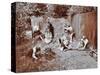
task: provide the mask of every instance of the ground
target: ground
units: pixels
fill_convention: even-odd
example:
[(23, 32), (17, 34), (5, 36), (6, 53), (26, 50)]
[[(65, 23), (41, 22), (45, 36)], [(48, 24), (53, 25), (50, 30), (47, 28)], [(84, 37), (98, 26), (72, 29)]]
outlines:
[(32, 57), (32, 49), (30, 48), (28, 48), (32, 45), (28, 43), (27, 46), (23, 46), (26, 48), (24, 49), (20, 49), (22, 48), (20, 45), (19, 49), (17, 46), (17, 50), (18, 49), (16, 53), (17, 53), (17, 67), (16, 65), (17, 69), (16, 68), (17, 72), (22, 72), (33, 71), (37, 72), (38, 71), (48, 71), (61, 70), (65, 70), (80, 69), (95, 68), (97, 67), (97, 62), (94, 58), (89, 55), (89, 51), (84, 51), (74, 50), (62, 51), (58, 48), (57, 47), (58, 45), (55, 46), (52, 50), (47, 52), (43, 54), (38, 55), (38, 59), (37, 60), (33, 58)]

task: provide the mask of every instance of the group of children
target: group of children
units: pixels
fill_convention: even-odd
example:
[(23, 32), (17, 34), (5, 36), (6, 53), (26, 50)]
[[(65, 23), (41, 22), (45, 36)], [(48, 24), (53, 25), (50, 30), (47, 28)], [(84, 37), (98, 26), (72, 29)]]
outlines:
[[(61, 37), (57, 37), (59, 38), (60, 50), (62, 51), (67, 50), (71, 50), (75, 49), (84, 50), (89, 42), (87, 38), (84, 36), (82, 36), (82, 37), (78, 43), (77, 43), (76, 47), (73, 47), (73, 43), (75, 38), (75, 33), (73, 28), (70, 24), (65, 24), (64, 27), (63, 31), (64, 29), (64, 33)], [(54, 35), (54, 28), (52, 24), (52, 22), (51, 24), (48, 20), (47, 28), (46, 28), (44, 33), (41, 32), (39, 26), (38, 24), (37, 26), (37, 24), (32, 27), (33, 29), (32, 28), (33, 32), (31, 33), (37, 32), (38, 31), (42, 33), (39, 35), (38, 34), (38, 38), (42, 39), (40, 40), (46, 43), (47, 44), (51, 43), (53, 41)], [(36, 59), (38, 59), (35, 54), (36, 54), (37, 50), (35, 49), (38, 47), (34, 46), (33, 48), (33, 52), (32, 57)]]

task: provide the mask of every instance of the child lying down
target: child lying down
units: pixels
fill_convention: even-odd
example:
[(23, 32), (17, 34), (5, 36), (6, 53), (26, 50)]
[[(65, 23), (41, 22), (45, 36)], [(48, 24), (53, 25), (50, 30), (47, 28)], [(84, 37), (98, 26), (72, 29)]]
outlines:
[(61, 40), (61, 38), (59, 41), (61, 45), (60, 50), (63, 51), (67, 50), (71, 50), (76, 49), (74, 50), (78, 49), (76, 50), (82, 50), (86, 49), (87, 46), (89, 42), (87, 38), (84, 36), (78, 41), (75, 40), (71, 43), (69, 43), (69, 40), (65, 39)]

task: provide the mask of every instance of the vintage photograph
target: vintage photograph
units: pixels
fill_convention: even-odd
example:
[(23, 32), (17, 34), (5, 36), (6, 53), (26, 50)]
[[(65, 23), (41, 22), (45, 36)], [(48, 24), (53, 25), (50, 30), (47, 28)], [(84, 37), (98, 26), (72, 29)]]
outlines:
[[(37, 3), (17, 2), (13, 4), (15, 4), (15, 31), (15, 41), (16, 46), (15, 50), (16, 72), (31, 72), (50, 71), (69, 70), (82, 69), (97, 68), (97, 7), (93, 6), (70, 5), (51, 4)], [(13, 23), (12, 26), (14, 26)]]

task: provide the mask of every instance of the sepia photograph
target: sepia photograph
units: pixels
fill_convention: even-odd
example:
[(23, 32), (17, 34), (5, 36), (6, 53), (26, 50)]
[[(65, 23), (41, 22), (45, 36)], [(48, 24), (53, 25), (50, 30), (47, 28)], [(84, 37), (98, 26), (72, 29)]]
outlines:
[(12, 26), (11, 24), (12, 30), (12, 34), (11, 32), (12, 38), (12, 51), (11, 55), (12, 59), (12, 71), (19, 72), (33, 72), (50, 71), (73, 70), (82, 69), (97, 68), (98, 54), (97, 47), (98, 46), (97, 43), (98, 38), (97, 37), (97, 7), (93, 6), (89, 6), (71, 5), (51, 4), (41, 3), (37, 3), (19, 2), (14, 2), (16, 3), (12, 3), (11, 9), (12, 14), (11, 12), (12, 18), (11, 16), (12, 22)]

